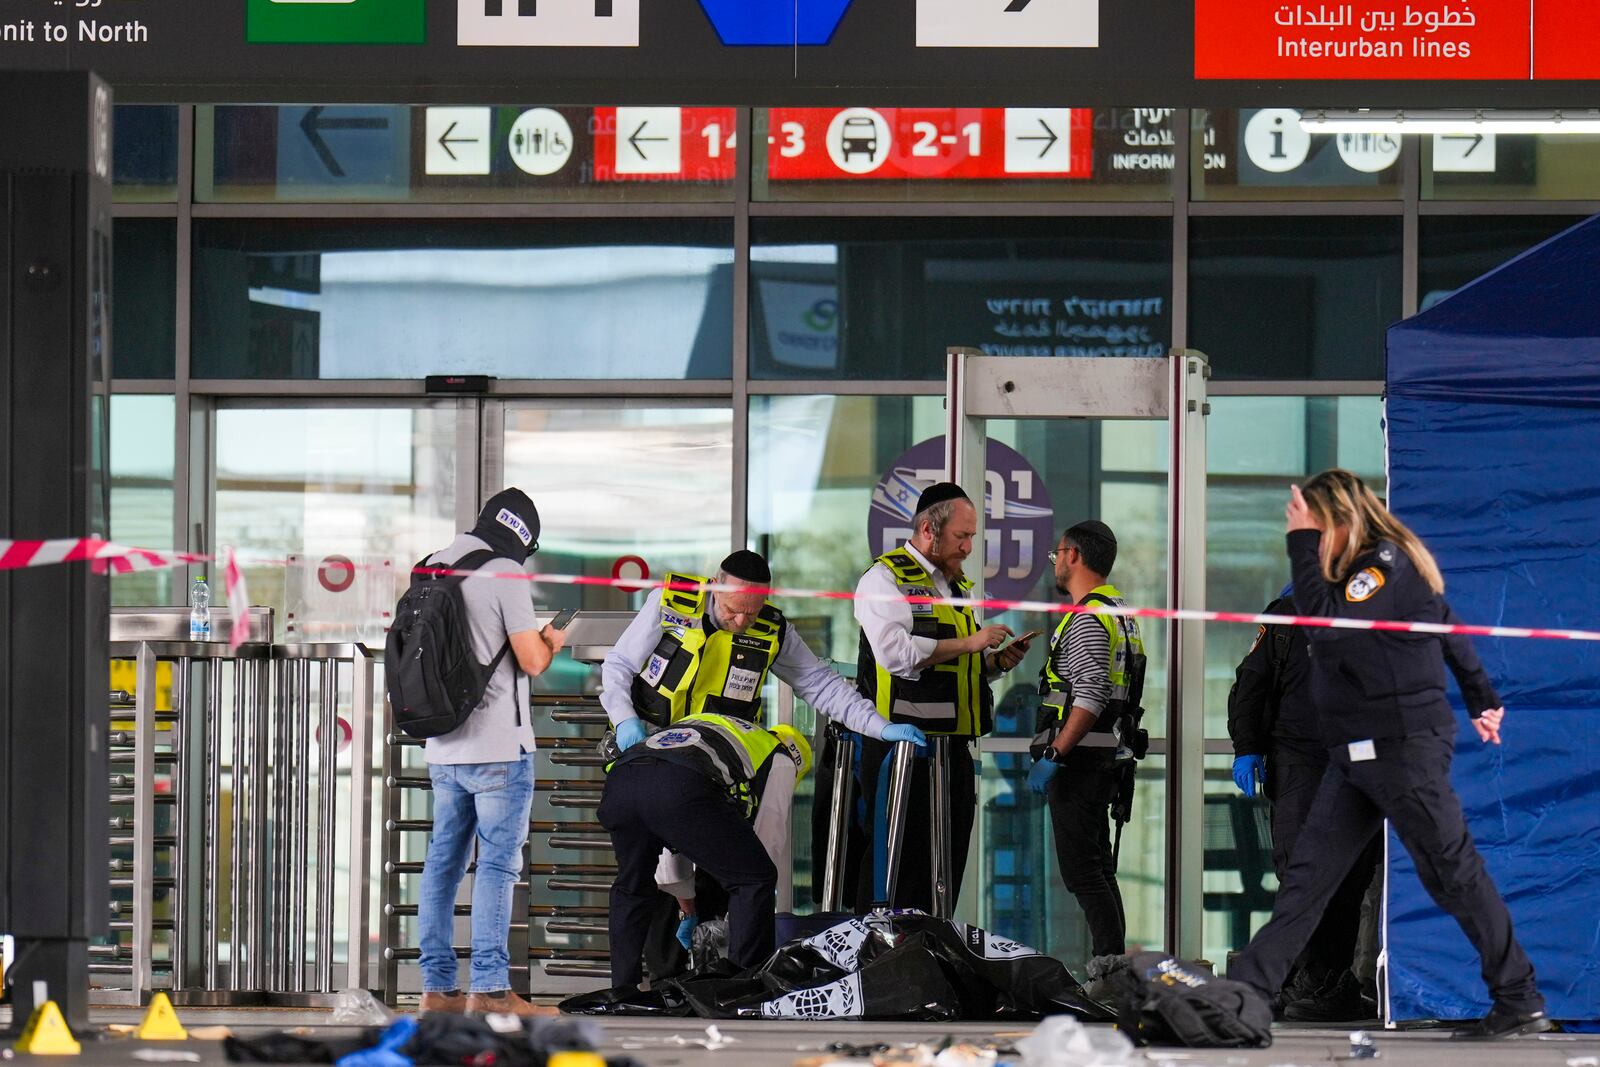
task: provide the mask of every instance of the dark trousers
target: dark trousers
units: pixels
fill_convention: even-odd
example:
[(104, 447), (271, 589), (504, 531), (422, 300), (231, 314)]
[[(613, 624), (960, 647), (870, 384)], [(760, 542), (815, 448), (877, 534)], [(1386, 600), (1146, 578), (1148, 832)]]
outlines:
[(642, 979), (641, 961), (652, 912), (660, 894), (653, 877), (664, 846), (683, 854), (717, 880), (729, 892), (729, 958), (742, 969), (765, 963), (775, 949), (774, 917), (777, 871), (752, 827), (719, 784), (693, 769), (663, 760), (643, 759), (620, 764), (608, 777), (597, 816), (612, 838), (619, 870), (610, 892), (609, 930), (613, 985), (637, 985)]
[(1075, 749), (1050, 782), (1048, 800), (1058, 862), (1063, 881), (1083, 911), (1090, 934), (1093, 956), (1125, 954), (1126, 918), (1116, 874), (1116, 860), (1112, 845), (1110, 808), (1122, 780), (1123, 768), (1114, 761), (1114, 749)]
[(1449, 776), (1454, 747), (1454, 730), (1443, 729), (1376, 741), (1377, 759), (1351, 762), (1346, 748), (1335, 748), (1277, 896), (1272, 917), (1230, 968), (1229, 978), (1248, 983), (1269, 997), (1280, 988), (1294, 959), (1305, 946), (1330, 899), (1387, 818), (1414, 861), (1424, 887), (1437, 904), (1455, 918), (1480, 955), (1483, 979), (1496, 1003), (1516, 1011), (1542, 1011), (1544, 1002), (1536, 987), (1533, 966), (1513, 935), (1511, 916), (1488, 875), (1468, 831)]
[[(1331, 897), (1299, 961), (1309, 979), (1319, 985), (1352, 969), (1361, 927), (1362, 904), (1377, 867), (1382, 845), (1376, 833)], [(1328, 765), (1326, 761), (1315, 762), (1274, 755), (1267, 760), (1267, 794), (1271, 801), (1271, 821), (1274, 867), (1281, 886), (1284, 882), (1293, 850), (1311, 812), (1312, 805)]]
[[(899, 875), (893, 907), (933, 911), (933, 880), (928, 758), (914, 759)], [(864, 832), (867, 849), (860, 866), (854, 909), (863, 914), (881, 900), (880, 854), (884, 845), (881, 828), (887, 824), (887, 800), (879, 798), (879, 784), (889, 782), (893, 744), (863, 737), (860, 764), (860, 795), (864, 800)], [(976, 808), (976, 780), (969, 739), (952, 738), (948, 746), (950, 782), (952, 905), (958, 902)]]

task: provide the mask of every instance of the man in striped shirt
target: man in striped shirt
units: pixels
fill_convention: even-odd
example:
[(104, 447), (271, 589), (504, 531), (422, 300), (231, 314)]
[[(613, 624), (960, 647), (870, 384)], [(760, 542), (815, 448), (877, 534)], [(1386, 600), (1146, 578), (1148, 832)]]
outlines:
[[(1107, 615), (1065, 614), (1054, 635), (1041, 673), (1039, 727), (1048, 742), (1028, 778), (1029, 788), (1048, 798), (1059, 865), (1066, 886), (1084, 911), (1092, 943), (1091, 980), (1115, 957), (1125, 953), (1126, 924), (1111, 837), (1111, 809), (1132, 756), (1125, 737), (1137, 724), (1131, 716), (1130, 683), (1141, 668), (1144, 653), (1136, 620)], [(1051, 554), (1058, 590), (1077, 604), (1124, 605), (1120, 591), (1106, 582), (1117, 555), (1116, 537), (1105, 523), (1090, 519), (1068, 528)]]

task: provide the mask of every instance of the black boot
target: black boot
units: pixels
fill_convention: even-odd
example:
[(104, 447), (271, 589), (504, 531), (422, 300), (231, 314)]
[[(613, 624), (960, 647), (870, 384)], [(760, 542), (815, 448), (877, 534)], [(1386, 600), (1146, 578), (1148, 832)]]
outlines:
[(1301, 1022), (1337, 1023), (1367, 1021), (1376, 1018), (1375, 1003), (1362, 994), (1359, 981), (1346, 969), (1315, 994), (1290, 1003), (1285, 1007), (1285, 1019)]
[(1476, 1022), (1453, 1033), (1452, 1038), (1466, 1040), (1489, 1040), (1550, 1031), (1556, 1027), (1543, 1011), (1523, 1012), (1510, 1009), (1496, 1003), (1488, 1014)]
[(1328, 976), (1317, 977), (1306, 967), (1297, 965), (1291, 972), (1289, 978), (1270, 1001), (1274, 1019), (1281, 1020), (1285, 1018), (1285, 1011), (1288, 1005), (1302, 999), (1314, 996), (1326, 982), (1330, 980)]

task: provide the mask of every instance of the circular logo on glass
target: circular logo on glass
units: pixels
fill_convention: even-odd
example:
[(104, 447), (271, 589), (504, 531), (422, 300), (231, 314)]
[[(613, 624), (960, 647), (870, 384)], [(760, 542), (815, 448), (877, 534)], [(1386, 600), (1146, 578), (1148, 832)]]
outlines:
[[(985, 589), (987, 596), (1002, 599), (1023, 599), (1048, 567), (1046, 555), (1053, 545), (1054, 529), (1053, 507), (1043, 479), (1022, 455), (1000, 441), (987, 440)], [(869, 550), (874, 557), (899, 546), (912, 535), (911, 523), (917, 499), (923, 490), (944, 477), (945, 438), (941, 435), (918, 443), (895, 460), (877, 482), (869, 512)], [(973, 560), (969, 558), (967, 575), (971, 579)]]

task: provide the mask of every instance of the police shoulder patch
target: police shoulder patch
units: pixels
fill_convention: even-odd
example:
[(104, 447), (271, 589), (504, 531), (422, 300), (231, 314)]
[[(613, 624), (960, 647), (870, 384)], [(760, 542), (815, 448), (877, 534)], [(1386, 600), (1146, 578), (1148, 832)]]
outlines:
[(1385, 583), (1384, 575), (1379, 568), (1369, 567), (1350, 578), (1346, 586), (1346, 597), (1349, 602), (1362, 602), (1372, 597)]

